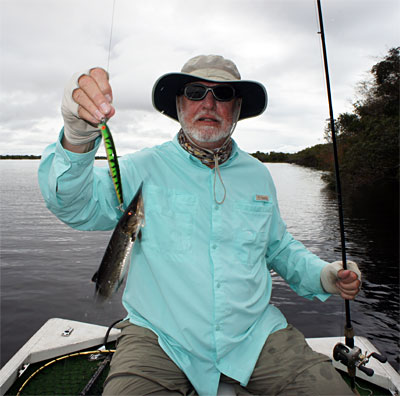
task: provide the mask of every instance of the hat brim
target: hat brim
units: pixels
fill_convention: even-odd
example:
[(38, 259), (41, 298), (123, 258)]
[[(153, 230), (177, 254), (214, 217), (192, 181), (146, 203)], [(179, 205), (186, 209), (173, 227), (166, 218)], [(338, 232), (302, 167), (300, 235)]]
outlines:
[(242, 80), (222, 81), (212, 80), (184, 73), (169, 73), (160, 77), (154, 85), (152, 95), (153, 106), (162, 113), (178, 121), (176, 105), (176, 97), (180, 89), (187, 84), (196, 81), (205, 81), (219, 83), (227, 83), (232, 85), (237, 93), (242, 99), (241, 111), (239, 116), (239, 120), (257, 116), (263, 113), (267, 106), (268, 99), (266, 90), (264, 86), (258, 82), (247, 80)]

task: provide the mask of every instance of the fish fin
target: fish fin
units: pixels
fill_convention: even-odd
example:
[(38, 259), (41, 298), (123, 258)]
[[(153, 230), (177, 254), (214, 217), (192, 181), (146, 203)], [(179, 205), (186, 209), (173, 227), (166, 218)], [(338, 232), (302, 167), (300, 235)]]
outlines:
[(98, 289), (96, 289), (94, 295), (94, 299), (97, 304), (103, 304), (107, 299), (106, 297), (102, 295)]
[(98, 279), (98, 271), (96, 271), (91, 280), (91, 281), (96, 283)]

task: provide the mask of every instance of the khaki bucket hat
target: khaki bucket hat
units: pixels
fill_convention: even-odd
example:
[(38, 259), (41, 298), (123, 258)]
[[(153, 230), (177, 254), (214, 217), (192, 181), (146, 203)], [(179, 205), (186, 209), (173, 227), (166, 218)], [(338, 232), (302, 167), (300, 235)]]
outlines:
[(153, 106), (162, 113), (178, 121), (176, 106), (176, 97), (182, 88), (187, 84), (196, 81), (203, 81), (219, 83), (223, 82), (231, 84), (234, 88), (238, 96), (242, 98), (241, 113), (240, 111), (239, 120), (252, 117), (257, 116), (263, 113), (267, 105), (267, 93), (265, 87), (259, 82), (247, 80), (242, 80), (239, 72), (236, 66), (232, 61), (216, 55), (199, 55), (189, 60), (183, 67), (180, 73), (168, 73), (160, 77), (154, 85), (152, 95)]

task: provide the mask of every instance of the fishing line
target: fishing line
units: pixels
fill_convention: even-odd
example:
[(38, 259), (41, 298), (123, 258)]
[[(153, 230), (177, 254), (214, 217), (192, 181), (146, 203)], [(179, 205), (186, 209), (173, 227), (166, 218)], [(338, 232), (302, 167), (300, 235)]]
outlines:
[(108, 74), (109, 72), (110, 58), (111, 52), (112, 38), (114, 22), (114, 18), (115, 6), (116, 0), (113, 0), (112, 12), (111, 23), (110, 35), (109, 42), (108, 52), (107, 69)]

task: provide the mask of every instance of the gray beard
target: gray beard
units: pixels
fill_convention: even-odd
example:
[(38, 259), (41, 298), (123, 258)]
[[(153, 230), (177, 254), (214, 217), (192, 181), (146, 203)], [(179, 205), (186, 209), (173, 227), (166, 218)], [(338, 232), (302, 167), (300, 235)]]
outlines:
[[(238, 117), (240, 113), (241, 102), (235, 110), (233, 118), (234, 122), (229, 125), (224, 129), (219, 128), (216, 130), (212, 127), (203, 127), (203, 130), (200, 130), (194, 127), (188, 127), (181, 112), (180, 106), (179, 97), (177, 97), (177, 111), (178, 119), (184, 132), (191, 140), (195, 140), (200, 143), (212, 143), (217, 142), (223, 139), (227, 139), (233, 132), (233, 130), (236, 125)], [(214, 129), (211, 132), (207, 129)]]
[(217, 142), (229, 136), (232, 128), (232, 124), (228, 125), (228, 127), (224, 129), (218, 128), (217, 130), (215, 127), (209, 126), (202, 127), (202, 130), (194, 127), (189, 127), (185, 121), (182, 115), (180, 110), (178, 110), (178, 118), (182, 128), (185, 133), (190, 139), (195, 140), (201, 143)]
[[(186, 123), (181, 121), (181, 126), (184, 131), (191, 139), (202, 143), (215, 142), (219, 141), (226, 138), (230, 135), (231, 126), (225, 130), (219, 130), (221, 129), (211, 131), (207, 131), (207, 127), (204, 129), (200, 130), (196, 128), (186, 126)], [(210, 129), (214, 129), (212, 126)]]

